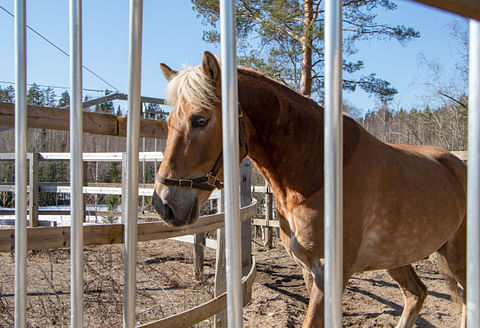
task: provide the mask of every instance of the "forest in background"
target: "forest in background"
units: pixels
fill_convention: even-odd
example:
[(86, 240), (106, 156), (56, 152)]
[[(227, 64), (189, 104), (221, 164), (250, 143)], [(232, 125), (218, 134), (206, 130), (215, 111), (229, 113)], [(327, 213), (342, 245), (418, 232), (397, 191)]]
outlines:
[[(458, 99), (450, 99), (443, 105), (436, 108), (427, 108), (394, 111), (386, 105), (373, 112), (368, 112), (363, 115), (355, 115), (355, 110), (349, 106), (345, 106), (345, 111), (350, 112), (363, 127), (379, 139), (385, 142), (418, 145), (436, 145), (450, 150), (461, 151), (467, 149), (467, 96), (462, 96)], [(27, 152), (69, 152), (69, 132), (40, 129), (28, 129), (27, 144)], [(68, 107), (70, 99), (67, 90), (58, 97), (51, 88), (41, 88), (33, 83), (27, 94), (28, 103), (32, 105), (60, 108)], [(125, 138), (120, 137), (84, 134), (83, 138), (84, 152), (126, 152)], [(88, 183), (121, 183), (121, 163), (90, 163), (88, 167)], [(41, 162), (39, 169), (39, 182), (69, 182), (69, 164), (65, 161), (54, 162)], [(0, 153), (14, 153), (14, 132), (13, 128), (0, 127)], [(2, 161), (0, 165), (0, 183), (14, 183), (14, 161)], [(66, 198), (62, 195), (49, 193), (40, 193), (40, 205), (61, 205)], [(114, 114), (121, 114), (120, 108), (115, 108), (111, 101), (91, 107), (91, 111)], [(114, 209), (119, 202), (119, 196), (110, 195), (95, 197), (95, 202), (103, 203)], [(14, 102), (14, 88), (10, 87), (0, 88), (0, 102)], [(154, 163), (145, 163), (145, 183), (153, 183), (155, 171)], [(12, 194), (3, 192), (0, 196), (0, 207), (11, 207), (13, 202)], [(161, 111), (161, 106), (153, 104), (146, 104), (147, 117), (152, 117)], [(155, 151), (155, 139), (140, 140), (140, 150), (145, 143), (145, 151)], [(161, 142), (157, 142), (157, 150), (161, 149)]]
[[(420, 56), (419, 72), (424, 69), (427, 83), (417, 86), (430, 92), (432, 99), (421, 99), (426, 105), (415, 108), (393, 108), (392, 102), (397, 91), (390, 83), (372, 72), (366, 72), (363, 61), (351, 59), (358, 51), (356, 44), (362, 40), (387, 40), (396, 41), (405, 46), (411, 41), (420, 38), (420, 32), (408, 26), (398, 26), (380, 21), (376, 10), (393, 11), (397, 9), (396, 2), (391, 0), (346, 1), (342, 5), (346, 19), (343, 29), (343, 88), (346, 92), (360, 89), (381, 102), (375, 111), (364, 112), (350, 104), (344, 104), (344, 110), (357, 120), (365, 129), (384, 142), (420, 145), (436, 145), (450, 150), (461, 151), (467, 149), (467, 105), (466, 86), (468, 79), (468, 21), (452, 22), (447, 31), (457, 42), (457, 59), (455, 77), (447, 79), (443, 68), (438, 64)], [(238, 2), (236, 13), (239, 61), (241, 65), (251, 67), (289, 86), (298, 92), (311, 97), (321, 103), (323, 98), (324, 76), (323, 72), (324, 54), (324, 11), (317, 0), (262, 2), (248, 0)], [(40, 129), (28, 129), (27, 152), (69, 152), (69, 132)], [(219, 10), (216, 0), (191, 0), (192, 8), (205, 23), (204, 40), (214, 44), (219, 42), (218, 24)], [(33, 84), (27, 91), (28, 104), (49, 107), (64, 108), (69, 106), (70, 98), (67, 90), (57, 96), (54, 89)], [(84, 152), (124, 152), (126, 148), (125, 138), (119, 137), (84, 134), (83, 138)], [(88, 172), (88, 183), (121, 183), (121, 163), (89, 163)], [(69, 167), (68, 162), (41, 162), (39, 182), (69, 182)], [(14, 129), (0, 126), (0, 153), (14, 152)], [(0, 183), (12, 183), (14, 179), (13, 161), (0, 162)], [(121, 107), (115, 107), (113, 102), (107, 102), (90, 108), (90, 111), (121, 115)], [(41, 205), (58, 205), (64, 198), (54, 194), (40, 193)], [(14, 103), (14, 88), (10, 86), (4, 88), (0, 87), (0, 101)], [(153, 163), (145, 163), (145, 183), (153, 183), (155, 167)], [(12, 207), (12, 193), (2, 193), (0, 197), (0, 206)], [(147, 117), (156, 116), (161, 109), (159, 105), (147, 104), (145, 110)], [(155, 140), (140, 140), (140, 149), (155, 151)], [(102, 196), (100, 200), (113, 206), (119, 201), (117, 196)], [(105, 96), (111, 92), (106, 89)]]
[[(27, 152), (69, 152), (69, 131), (64, 131), (40, 129), (28, 129), (27, 142)], [(70, 98), (67, 90), (59, 96), (55, 95), (54, 90), (50, 88), (41, 88), (34, 83), (27, 91), (27, 102), (31, 105), (60, 108), (68, 107), (70, 103)], [(113, 136), (96, 135), (85, 133), (83, 137), (84, 152), (126, 152), (125, 138)], [(97, 162), (88, 164), (88, 183), (121, 183), (121, 162)], [(39, 167), (39, 182), (69, 182), (69, 163), (65, 161), (51, 161), (45, 162), (41, 161)], [(0, 126), (0, 153), (14, 153), (14, 129)], [(41, 192), (40, 197), (40, 206), (54, 206), (68, 204), (70, 197), (61, 194), (45, 193)], [(14, 161), (1, 161), (0, 166), (0, 183), (14, 183)], [(96, 197), (89, 195), (88, 204), (106, 204), (113, 210), (119, 203), (119, 195), (100, 195)], [(91, 107), (91, 111), (117, 115), (121, 115), (120, 107), (115, 108), (112, 101)], [(158, 104), (145, 104), (145, 117), (150, 118), (157, 117), (161, 119), (166, 117)], [(15, 97), (14, 88), (10, 87), (0, 88), (0, 102), (6, 102), (13, 103)], [(155, 170), (154, 163), (145, 162), (145, 183), (153, 183)], [(13, 207), (13, 201), (11, 193), (0, 193), (0, 207)], [(140, 140), (140, 151), (142, 151), (145, 144), (145, 151), (155, 151), (155, 139)], [(157, 141), (157, 149), (163, 146), (162, 140)], [(105, 94), (109, 94), (108, 89)]]

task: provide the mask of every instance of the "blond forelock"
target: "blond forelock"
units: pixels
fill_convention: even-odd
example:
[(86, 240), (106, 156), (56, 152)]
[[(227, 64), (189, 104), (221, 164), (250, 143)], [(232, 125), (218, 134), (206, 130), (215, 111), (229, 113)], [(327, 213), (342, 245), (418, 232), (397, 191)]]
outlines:
[(219, 98), (216, 93), (216, 87), (210, 78), (204, 74), (200, 67), (201, 66), (186, 66), (183, 70), (179, 71), (169, 82), (167, 86), (167, 103), (172, 106), (178, 103), (181, 104), (186, 103), (192, 106), (209, 110), (213, 110), (216, 104), (219, 102)]

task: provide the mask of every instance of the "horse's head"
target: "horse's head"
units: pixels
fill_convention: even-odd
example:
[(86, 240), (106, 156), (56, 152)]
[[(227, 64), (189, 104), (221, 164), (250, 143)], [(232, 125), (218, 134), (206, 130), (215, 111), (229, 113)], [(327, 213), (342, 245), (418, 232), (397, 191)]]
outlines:
[(222, 150), (220, 84), (220, 67), (215, 57), (210, 52), (205, 52), (202, 64), (197, 67), (189, 67), (179, 72), (173, 70), (164, 64), (160, 65), (164, 76), (168, 80), (167, 93), (167, 99), (174, 107), (167, 119), (168, 127), (168, 134), (163, 161), (157, 173), (152, 202), (155, 209), (162, 219), (172, 225), (179, 226), (194, 223), (198, 217), (199, 208), (208, 198), (212, 190), (220, 186), (223, 173), (221, 156)]

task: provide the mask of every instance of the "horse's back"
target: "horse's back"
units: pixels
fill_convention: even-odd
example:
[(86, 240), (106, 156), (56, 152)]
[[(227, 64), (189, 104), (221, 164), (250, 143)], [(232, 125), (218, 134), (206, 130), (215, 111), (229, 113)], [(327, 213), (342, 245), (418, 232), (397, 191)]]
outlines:
[(391, 146), (405, 152), (416, 153), (428, 159), (431, 159), (439, 163), (445, 167), (459, 186), (458, 193), (462, 198), (466, 199), (466, 185), (467, 175), (466, 166), (464, 162), (452, 153), (441, 147), (429, 146), (401, 145), (391, 145)]
[[(466, 207), (465, 192), (466, 169), (464, 163), (455, 156), (442, 148), (435, 147), (385, 144), (372, 136), (364, 135), (360, 141), (355, 162), (359, 172), (368, 172), (369, 176), (360, 179), (356, 178), (350, 188), (360, 190), (345, 193), (346, 201), (355, 203), (359, 207), (363, 208), (362, 219), (361, 239), (357, 260), (352, 271), (360, 271), (374, 269), (388, 269), (408, 264), (425, 257), (439, 249), (456, 231), (464, 219)], [(357, 221), (359, 210), (350, 217), (345, 217), (345, 221)], [(360, 201), (352, 201), (356, 196)], [(364, 165), (371, 165), (366, 170)], [(352, 224), (358, 228), (357, 222)], [(347, 173), (346, 177), (352, 176)]]

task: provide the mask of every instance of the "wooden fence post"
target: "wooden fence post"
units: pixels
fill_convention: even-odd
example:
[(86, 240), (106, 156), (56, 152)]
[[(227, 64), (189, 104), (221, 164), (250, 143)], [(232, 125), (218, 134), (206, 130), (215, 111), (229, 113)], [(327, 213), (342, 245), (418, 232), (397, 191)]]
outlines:
[(265, 183), (266, 190), (265, 195), (265, 224), (263, 238), (264, 242), (264, 246), (269, 250), (272, 249), (272, 229), (270, 226), (270, 221), (273, 217), (273, 197), (270, 187), (266, 181)]
[(194, 254), (195, 279), (198, 281), (203, 282), (205, 281), (204, 268), (203, 269), (204, 263), (204, 257), (205, 237), (205, 233), (197, 233), (195, 234), (194, 235), (194, 246), (193, 250)]
[[(88, 186), (88, 162), (83, 162), (83, 186)], [(88, 194), (85, 193), (84, 194), (82, 189), (83, 196), (83, 221), (86, 222), (86, 208), (88, 201)]]
[[(223, 228), (217, 230), (217, 245), (216, 262), (215, 285), (215, 296), (220, 295), (226, 291), (225, 253), (225, 229)], [(240, 206), (248, 206), (251, 202), (251, 171), (252, 163), (247, 157), (241, 162), (240, 173)], [(242, 272), (243, 276), (247, 276), (252, 264), (251, 255), (252, 251), (251, 244), (251, 220), (242, 222)], [(225, 309), (214, 316), (214, 327), (216, 328), (227, 327), (227, 314)], [(221, 198), (218, 204), (219, 213), (224, 211), (224, 194), (222, 189), (221, 194)], [(251, 301), (251, 289), (249, 289), (243, 300), (244, 305)]]
[(29, 208), (30, 226), (35, 227), (39, 226), (38, 217), (39, 211), (38, 207), (39, 203), (39, 179), (38, 175), (39, 161), (40, 157), (39, 153), (30, 153), (28, 157), (29, 157), (29, 183), (30, 187), (29, 191)]
[(121, 204), (121, 211), (122, 215), (121, 218), (121, 223), (125, 223), (125, 217), (126, 213), (125, 212), (126, 192), (126, 182), (127, 178), (126, 176), (127, 172), (126, 167), (126, 154), (124, 151), (122, 154), (122, 165), (121, 169), (122, 181), (122, 185)]
[[(251, 202), (252, 198), (251, 189), (251, 172), (252, 164), (249, 158), (245, 158), (242, 162), (240, 168), (240, 203), (241, 207), (248, 206)], [(250, 270), (252, 263), (251, 255), (252, 253), (251, 241), (252, 235), (252, 224), (251, 220), (247, 220), (242, 223), (242, 243), (242, 275), (246, 276)], [(244, 297), (243, 303), (246, 304), (251, 301), (251, 291), (250, 289)]]

